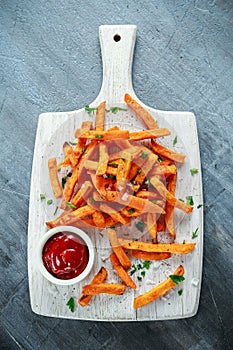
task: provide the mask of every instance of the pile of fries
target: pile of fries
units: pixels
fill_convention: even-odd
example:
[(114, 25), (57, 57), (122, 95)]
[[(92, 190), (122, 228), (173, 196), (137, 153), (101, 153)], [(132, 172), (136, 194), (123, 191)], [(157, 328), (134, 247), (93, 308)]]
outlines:
[[(49, 228), (66, 225), (70, 225), (82, 228), (95, 227), (102, 230), (107, 227), (108, 236), (113, 250), (110, 259), (115, 270), (124, 284), (109, 284), (104, 282), (107, 277), (107, 271), (103, 266), (89, 285), (83, 287), (83, 294), (79, 300), (80, 305), (85, 306), (90, 301), (92, 296), (99, 293), (123, 294), (127, 286), (136, 290), (136, 285), (127, 272), (131, 266), (131, 262), (125, 251), (130, 250), (134, 257), (146, 260), (161, 260), (169, 258), (173, 254), (185, 254), (191, 252), (196, 244), (158, 243), (157, 232), (166, 231), (174, 241), (176, 237), (176, 233), (174, 225), (174, 208), (177, 208), (188, 214), (192, 212), (193, 207), (176, 198), (175, 194), (177, 174), (176, 163), (184, 163), (185, 155), (173, 151), (156, 142), (158, 138), (170, 135), (170, 131), (166, 128), (159, 128), (152, 116), (134, 99), (129, 94), (125, 94), (125, 102), (136, 114), (146, 126), (147, 130), (135, 132), (120, 129), (116, 126), (105, 130), (105, 120), (106, 102), (101, 102), (97, 109), (95, 125), (88, 121), (83, 122), (81, 128), (75, 131), (75, 136), (77, 140), (75, 147), (67, 143), (63, 144), (64, 158), (59, 165), (54, 157), (48, 160), (48, 164), (51, 183), (55, 197), (61, 199), (60, 207), (65, 211), (55, 220), (46, 223)], [(118, 237), (114, 226), (129, 225), (132, 220), (142, 220), (147, 226), (148, 231), (151, 236), (151, 243), (123, 239)], [(142, 296), (137, 297), (134, 302), (134, 308), (140, 307), (162, 295), (175, 286), (174, 282), (170, 278)], [(63, 167), (68, 167), (70, 174), (63, 189), (57, 172)], [(184, 275), (184, 269), (180, 265), (175, 272), (176, 275)]]

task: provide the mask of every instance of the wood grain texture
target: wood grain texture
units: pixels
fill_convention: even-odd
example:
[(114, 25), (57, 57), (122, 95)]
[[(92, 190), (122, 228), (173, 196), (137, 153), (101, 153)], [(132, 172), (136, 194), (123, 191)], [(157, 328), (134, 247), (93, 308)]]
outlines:
[[(232, 23), (233, 9), (230, 1), (182, 1), (140, 0), (82, 1), (70, 0), (66, 2), (57, 1), (25, 0), (11, 1), (1, 0), (0, 7), (0, 136), (2, 146), (0, 156), (0, 195), (1, 238), (0, 271), (1, 291), (0, 304), (1, 310), (0, 321), (3, 329), (0, 334), (2, 349), (107, 349), (114, 348), (131, 350), (141, 346), (143, 340), (144, 349), (202, 349), (214, 350), (231, 349), (233, 316), (232, 311), (232, 230), (230, 224), (232, 220), (232, 110), (233, 99), (232, 66)], [(202, 162), (204, 193), (205, 232), (204, 271), (199, 311), (195, 317), (177, 321), (117, 323), (88, 322), (42, 317), (33, 313), (30, 306), (27, 277), (27, 226), (31, 168), (38, 116), (41, 112), (73, 110), (81, 108), (95, 99), (101, 86), (102, 69), (98, 39), (98, 26), (104, 23), (113, 24), (136, 23), (138, 30), (133, 69), (133, 86), (138, 97), (148, 105), (166, 110), (190, 110), (196, 114)]]

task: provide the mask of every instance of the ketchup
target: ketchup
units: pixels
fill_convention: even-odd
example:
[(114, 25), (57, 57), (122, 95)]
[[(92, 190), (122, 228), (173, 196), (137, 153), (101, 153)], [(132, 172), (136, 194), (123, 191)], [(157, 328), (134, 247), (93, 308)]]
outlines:
[(46, 243), (43, 249), (42, 256), (43, 261), (44, 265), (49, 272), (54, 276), (59, 279), (65, 280), (74, 278), (81, 274), (87, 266), (89, 258), (89, 254), (88, 249), (84, 242), (78, 237), (76, 235), (69, 232), (60, 232), (51, 237)]

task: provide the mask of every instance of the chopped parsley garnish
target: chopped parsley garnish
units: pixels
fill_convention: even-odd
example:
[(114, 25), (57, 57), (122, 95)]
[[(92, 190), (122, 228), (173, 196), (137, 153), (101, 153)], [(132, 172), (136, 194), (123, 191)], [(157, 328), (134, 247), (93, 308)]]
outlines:
[(198, 228), (193, 232), (192, 233), (192, 239), (194, 239), (198, 237), (197, 231), (198, 233), (199, 228)]
[(142, 265), (140, 264), (138, 264), (137, 267), (138, 270), (142, 269)]
[(181, 296), (183, 292), (183, 289), (179, 289), (181, 290), (178, 290), (178, 295)]
[(179, 199), (179, 201), (184, 202), (184, 200), (183, 199)]
[(86, 105), (85, 108), (85, 112), (86, 110), (88, 114), (94, 113), (95, 110), (97, 110), (97, 108), (92, 108), (88, 106), (90, 105)]
[(68, 142), (72, 145), (77, 145), (77, 141), (70, 141)]
[(148, 178), (144, 181), (144, 185), (145, 184), (149, 186), (151, 185), (150, 180), (150, 178)]
[(203, 205), (204, 204), (199, 204), (197, 207), (197, 209), (201, 208)]
[(115, 114), (119, 111), (127, 111), (127, 109), (115, 106), (116, 107), (110, 107), (110, 109), (108, 110), (105, 111), (107, 112), (113, 112), (111, 113)]
[(157, 202), (157, 200), (152, 200), (151, 202), (154, 204), (158, 203)]
[(145, 277), (146, 271), (141, 271), (141, 276), (144, 277)]
[(117, 178), (115, 176), (111, 174), (107, 174), (107, 177), (113, 179)]
[(136, 180), (132, 180), (132, 184), (135, 185), (137, 185), (138, 184)]
[(125, 158), (121, 158), (121, 160), (125, 162)]
[[(93, 199), (95, 198), (90, 198), (91, 203), (94, 204), (97, 202)], [(114, 228), (114, 227), (113, 226), (113, 228)]]
[(84, 146), (81, 151), (81, 153), (83, 153), (87, 150), (86, 149)]
[(130, 213), (135, 213), (135, 209), (133, 208), (131, 208), (127, 210), (129, 214)]
[(186, 204), (189, 205), (193, 206), (194, 204), (193, 197), (191, 196), (186, 196)]
[(138, 175), (140, 175), (142, 171), (142, 169), (138, 169), (138, 173), (137, 171)]
[(67, 207), (70, 209), (77, 209), (77, 206), (76, 206), (70, 202), (67, 202)]
[(144, 152), (143, 154), (142, 152), (141, 158), (144, 159), (148, 156), (149, 153), (148, 152)]
[(62, 178), (62, 188), (64, 189), (65, 184), (67, 180), (67, 178), (72, 176), (72, 172), (69, 172), (67, 175)]
[(117, 167), (117, 163), (114, 161), (112, 161), (107, 164), (110, 166), (112, 166), (116, 168)]
[(96, 134), (95, 137), (98, 139), (102, 139), (103, 137), (103, 135)]
[(42, 200), (46, 198), (44, 194), (40, 194), (40, 199)]
[(53, 202), (53, 200), (51, 199), (47, 201), (47, 205), (51, 205)]
[(184, 280), (186, 279), (181, 275), (182, 276), (178, 275), (172, 274), (174, 275), (171, 275), (169, 276), (173, 282), (173, 283), (178, 284), (178, 283), (183, 281)]
[(176, 136), (173, 141), (173, 146), (175, 146), (177, 142), (177, 136)]
[(130, 275), (133, 275), (137, 270), (137, 268), (136, 267), (133, 263), (132, 268), (130, 271)]
[(148, 270), (149, 269), (152, 262), (150, 261), (146, 261), (148, 260), (144, 261), (143, 262), (143, 268), (146, 268)]
[(75, 310), (75, 302), (73, 297), (72, 296), (66, 304), (69, 308), (71, 311), (72, 312), (76, 311)]
[(135, 225), (140, 232), (143, 232), (144, 230), (145, 224), (143, 220), (141, 220), (137, 222), (136, 221)]
[(138, 281), (142, 281), (142, 277), (138, 276), (137, 277)]
[(158, 162), (161, 163), (162, 161), (162, 159), (159, 155), (158, 160)]
[(58, 206), (56, 206), (56, 208), (54, 212), (54, 217), (56, 215), (58, 208)]
[(138, 241), (138, 238), (132, 238), (132, 241)]
[(192, 175), (197, 174), (198, 173), (198, 169), (197, 168), (194, 168), (190, 169), (191, 176)]

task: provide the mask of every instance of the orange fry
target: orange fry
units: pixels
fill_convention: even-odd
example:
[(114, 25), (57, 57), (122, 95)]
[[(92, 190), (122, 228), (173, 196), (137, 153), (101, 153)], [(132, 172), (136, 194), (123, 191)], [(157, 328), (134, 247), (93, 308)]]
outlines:
[(164, 260), (170, 258), (172, 256), (171, 253), (167, 253), (153, 252), (148, 252), (136, 250), (135, 250), (130, 254), (135, 257), (139, 259), (146, 260)]
[[(107, 269), (106, 271), (105, 267), (101, 267), (101, 268), (98, 272), (94, 277), (91, 282), (91, 286), (93, 284), (98, 284), (102, 283), (106, 280), (107, 276)], [(92, 297), (91, 295), (84, 294), (83, 293), (79, 299), (78, 298), (78, 303), (83, 307), (87, 305), (90, 301)]]
[(118, 275), (121, 279), (126, 285), (127, 286), (133, 289), (136, 289), (136, 285), (134, 282), (125, 270), (120, 263), (118, 258), (117, 257), (115, 253), (113, 253), (110, 255), (110, 259), (114, 268)]
[(102, 130), (103, 132), (104, 128), (105, 111), (106, 103), (106, 101), (102, 101), (104, 102), (100, 103), (97, 109), (96, 116), (96, 128), (95, 128), (97, 131)]
[(166, 128), (158, 128), (154, 129), (148, 130), (136, 132), (132, 132), (129, 134), (130, 138), (130, 140), (134, 141), (138, 141), (140, 140), (156, 138), (170, 135), (171, 134), (169, 130)]
[[(165, 222), (167, 230), (174, 239), (176, 238), (176, 232), (174, 226), (174, 206), (167, 202), (166, 205), (166, 210), (165, 208), (166, 213), (164, 217)], [(173, 195), (175, 194), (176, 184), (176, 174), (169, 176), (169, 181), (167, 187), (168, 191)]]
[(157, 229), (156, 214), (154, 213), (148, 213), (147, 216), (147, 224), (148, 230), (150, 234), (153, 238), (156, 243), (157, 241)]
[(113, 250), (119, 260), (120, 263), (126, 270), (130, 268), (131, 266), (131, 262), (130, 260), (124, 251), (119, 242), (117, 237), (116, 232), (114, 229), (110, 229), (109, 227), (108, 232), (108, 237)]
[(164, 243), (160, 243), (156, 244), (137, 241), (126, 240), (124, 239), (118, 238), (118, 241), (124, 249), (131, 250), (139, 250), (149, 252), (157, 252), (166, 253), (164, 252), (175, 254), (185, 254), (189, 253), (194, 249), (196, 244), (194, 243)]
[(127, 130), (111, 130), (107, 131), (95, 130), (90, 130), (90, 131), (83, 133), (76, 131), (76, 135), (80, 135), (78, 136), (79, 138), (94, 139), (100, 141), (110, 140), (121, 139), (129, 139), (129, 131)]
[(120, 222), (124, 225), (128, 225), (130, 222), (130, 218), (126, 217), (119, 212), (115, 210), (106, 204), (101, 204), (100, 206), (100, 210), (109, 215), (114, 219)]
[[(153, 301), (159, 297), (164, 295), (166, 293), (171, 289), (175, 287), (176, 285), (172, 280), (170, 277), (169, 278), (152, 289), (144, 294), (141, 295), (134, 299), (134, 308), (136, 309), (143, 306), (148, 304)], [(181, 264), (176, 270), (173, 275), (183, 276), (184, 272), (184, 268)]]
[(101, 283), (97, 284), (91, 284), (84, 286), (83, 285), (82, 292), (85, 295), (91, 295), (91, 296), (102, 293), (111, 294), (121, 295), (125, 292), (126, 286), (122, 284), (116, 284), (114, 283), (110, 284), (104, 283)]
[(92, 215), (93, 221), (95, 225), (99, 228), (101, 228), (105, 227), (105, 219), (103, 214), (102, 213), (102, 212), (96, 210)]
[(128, 94), (126, 92), (124, 99), (126, 103), (139, 117), (149, 129), (158, 128), (157, 122), (155, 120), (149, 112), (143, 107), (134, 99)]
[(99, 164), (96, 172), (96, 176), (100, 176), (105, 174), (107, 169), (108, 163), (108, 157), (107, 148), (105, 143), (100, 143), (99, 146)]
[(152, 148), (152, 149), (155, 153), (174, 161), (178, 163), (183, 163), (185, 158), (185, 155), (175, 152), (159, 144), (152, 140), (151, 142)]
[(48, 161), (49, 174), (50, 178), (51, 185), (54, 193), (54, 195), (56, 198), (60, 198), (62, 195), (62, 188), (58, 177), (57, 168), (57, 163), (56, 158), (50, 158)]
[(77, 207), (79, 207), (87, 198), (91, 191), (92, 191), (93, 187), (90, 181), (85, 181), (81, 187), (72, 199), (71, 202), (71, 203)]
[(160, 180), (155, 176), (150, 179), (150, 182), (153, 186), (159, 193), (163, 198), (165, 198), (168, 203), (187, 213), (191, 213), (193, 209), (193, 207), (189, 205), (188, 205), (176, 198), (173, 194), (169, 192)]
[(70, 225), (78, 219), (81, 219), (89, 215), (91, 215), (94, 213), (95, 209), (92, 208), (87, 205), (84, 206), (79, 208), (73, 211), (59, 217), (55, 220), (54, 221), (46, 222), (46, 225), (50, 228), (61, 226)]

